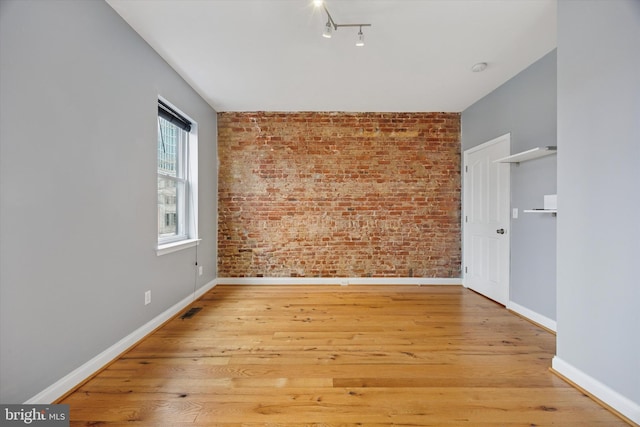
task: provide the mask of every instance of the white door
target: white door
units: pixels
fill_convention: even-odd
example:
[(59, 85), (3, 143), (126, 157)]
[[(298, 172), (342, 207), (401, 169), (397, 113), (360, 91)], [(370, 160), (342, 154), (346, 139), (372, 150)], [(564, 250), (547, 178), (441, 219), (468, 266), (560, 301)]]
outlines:
[(507, 134), (464, 152), (464, 205), (463, 209), (464, 243), (464, 282), (466, 286), (505, 306), (509, 298), (510, 230), (510, 163), (495, 163), (494, 160), (510, 156), (510, 134)]

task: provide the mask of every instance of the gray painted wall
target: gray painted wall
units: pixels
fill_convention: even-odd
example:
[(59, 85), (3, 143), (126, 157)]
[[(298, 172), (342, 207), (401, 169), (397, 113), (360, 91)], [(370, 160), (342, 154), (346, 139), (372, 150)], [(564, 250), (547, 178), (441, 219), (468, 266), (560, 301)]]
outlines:
[[(21, 404), (115, 343), (215, 278), (216, 254), (216, 114), (104, 1), (4, 1), (0, 2), (0, 374), (0, 402)], [(158, 95), (165, 96), (199, 124), (199, 232), (203, 241), (197, 252), (205, 274), (195, 280), (195, 248), (159, 257), (156, 253), (156, 120)], [(144, 306), (144, 290), (152, 290), (152, 304)]]
[(640, 117), (640, 2), (636, 0), (594, 1), (582, 2), (560, 0), (558, 11), (558, 139), (560, 148), (558, 156), (558, 285), (557, 354), (559, 358), (640, 405), (640, 284), (638, 280), (638, 263), (640, 259)]
[[(519, 209), (519, 217), (511, 220), (511, 251), (510, 300), (552, 320), (556, 320), (556, 218), (550, 215), (522, 213), (524, 209), (542, 208), (544, 194), (556, 194), (556, 155), (511, 165), (511, 207)], [(461, 118), (461, 135), (463, 151), (507, 133), (511, 133), (511, 152), (516, 153), (539, 146), (556, 145), (556, 51), (554, 50), (464, 111)]]

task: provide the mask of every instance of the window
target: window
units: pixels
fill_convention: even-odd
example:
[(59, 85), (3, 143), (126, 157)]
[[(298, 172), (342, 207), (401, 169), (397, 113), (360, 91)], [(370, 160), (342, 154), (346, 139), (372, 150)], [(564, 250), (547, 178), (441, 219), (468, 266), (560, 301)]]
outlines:
[(196, 200), (195, 193), (197, 158), (195, 124), (176, 109), (164, 101), (159, 99), (158, 104), (157, 167), (157, 200), (158, 248), (172, 244), (197, 239), (196, 222)]

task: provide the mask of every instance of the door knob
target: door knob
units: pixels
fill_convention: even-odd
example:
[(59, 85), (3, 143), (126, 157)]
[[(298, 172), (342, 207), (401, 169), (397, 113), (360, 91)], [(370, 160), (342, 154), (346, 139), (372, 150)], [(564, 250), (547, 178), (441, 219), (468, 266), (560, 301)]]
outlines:
[(502, 228), (495, 231), (499, 234), (505, 234), (505, 230)]

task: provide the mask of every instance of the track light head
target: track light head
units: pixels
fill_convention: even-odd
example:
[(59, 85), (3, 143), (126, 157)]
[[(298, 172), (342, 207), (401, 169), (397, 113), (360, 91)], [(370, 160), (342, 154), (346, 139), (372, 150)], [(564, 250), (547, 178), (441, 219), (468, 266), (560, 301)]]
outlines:
[(364, 36), (362, 32), (362, 27), (360, 27), (360, 29), (358, 33), (358, 37), (355, 45), (358, 47), (360, 47), (364, 46)]
[(330, 20), (328, 20), (325, 26), (323, 31), (322, 36), (326, 38), (330, 38), (332, 37), (333, 27)]

